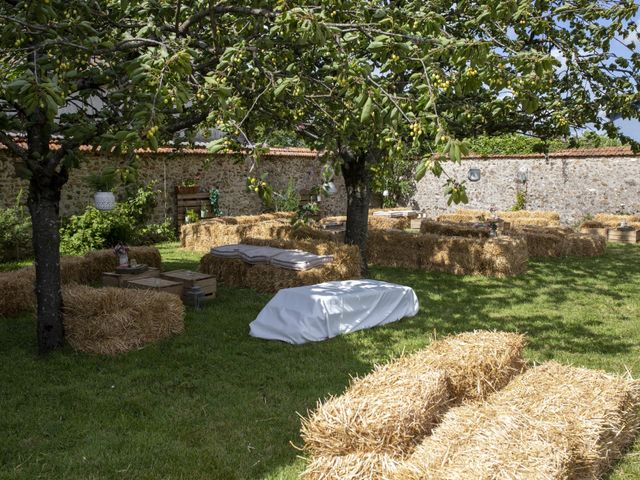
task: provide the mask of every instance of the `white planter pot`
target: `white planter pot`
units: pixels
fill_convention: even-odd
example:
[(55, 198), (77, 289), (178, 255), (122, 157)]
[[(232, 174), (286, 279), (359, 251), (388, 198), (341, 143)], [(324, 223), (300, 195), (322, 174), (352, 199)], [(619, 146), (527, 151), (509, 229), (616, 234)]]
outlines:
[(334, 182), (330, 181), (323, 184), (323, 188), (325, 192), (326, 192), (328, 196), (334, 196), (337, 192), (337, 188)]
[(113, 192), (96, 192), (94, 196), (95, 207), (99, 210), (105, 210), (103, 211), (113, 210), (116, 205), (116, 201), (115, 196)]

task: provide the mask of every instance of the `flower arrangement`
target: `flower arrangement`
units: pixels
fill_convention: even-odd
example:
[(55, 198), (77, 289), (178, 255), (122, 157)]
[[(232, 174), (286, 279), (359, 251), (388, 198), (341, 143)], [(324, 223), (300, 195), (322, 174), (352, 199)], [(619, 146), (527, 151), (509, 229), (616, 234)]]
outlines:
[(129, 250), (128, 246), (118, 243), (113, 249), (118, 258), (118, 266), (129, 266), (128, 252)]

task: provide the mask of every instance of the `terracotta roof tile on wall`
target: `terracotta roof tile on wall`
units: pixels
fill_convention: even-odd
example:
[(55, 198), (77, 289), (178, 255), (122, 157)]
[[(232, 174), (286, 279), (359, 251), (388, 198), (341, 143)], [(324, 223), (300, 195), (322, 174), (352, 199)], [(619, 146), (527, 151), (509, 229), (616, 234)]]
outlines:
[[(597, 157), (638, 157), (640, 154), (634, 154), (629, 146), (619, 146), (617, 147), (606, 147), (586, 149), (567, 149), (549, 153), (548, 158), (574, 158)], [(541, 153), (523, 154), (504, 154), (482, 155), (471, 153), (464, 159), (475, 159), (490, 158), (495, 159), (499, 158), (510, 159), (527, 159), (544, 158), (545, 155)]]

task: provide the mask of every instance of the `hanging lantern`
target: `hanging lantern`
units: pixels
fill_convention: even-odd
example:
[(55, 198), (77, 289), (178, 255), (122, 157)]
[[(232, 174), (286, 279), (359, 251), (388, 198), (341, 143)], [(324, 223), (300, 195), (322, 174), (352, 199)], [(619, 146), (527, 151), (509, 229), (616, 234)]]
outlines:
[(478, 182), (481, 178), (481, 173), (479, 168), (470, 168), (468, 172), (468, 177), (469, 181), (474, 182)]
[(334, 182), (332, 181), (328, 181), (323, 184), (323, 189), (326, 193), (328, 196), (332, 196), (336, 194), (337, 192), (337, 188)]
[(96, 209), (103, 211), (108, 211), (113, 210), (116, 206), (116, 199), (114, 193), (110, 192), (99, 191), (94, 194), (94, 202)]

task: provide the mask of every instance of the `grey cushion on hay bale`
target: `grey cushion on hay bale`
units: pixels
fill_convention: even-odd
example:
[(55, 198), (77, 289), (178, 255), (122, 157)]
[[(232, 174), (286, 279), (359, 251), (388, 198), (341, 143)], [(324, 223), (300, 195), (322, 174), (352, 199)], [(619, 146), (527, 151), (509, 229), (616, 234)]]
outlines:
[(329, 255), (318, 255), (298, 250), (288, 250), (273, 257), (270, 262), (273, 265), (288, 269), (300, 271), (304, 271), (333, 261), (333, 256)]
[(394, 211), (377, 211), (373, 212), (373, 216), (392, 217), (408, 217), (417, 216), (419, 212), (412, 210), (396, 210)]
[(265, 263), (269, 263), (273, 257), (286, 251), (283, 249), (265, 246), (247, 246), (247, 248), (243, 248), (240, 252), (240, 258), (246, 262), (252, 264)]
[(312, 341), (321, 341), (335, 336), (381, 325), (416, 315), (419, 308), (419, 303), (415, 292), (409, 287), (373, 280), (347, 280), (327, 282), (313, 285), (280, 290), (264, 308), (250, 325), (250, 334), (255, 337), (274, 340), (279, 340), (294, 344), (300, 344)]
[(240, 244), (229, 244), (211, 248), (210, 253), (214, 256), (222, 258), (239, 258), (241, 249), (247, 246)]

